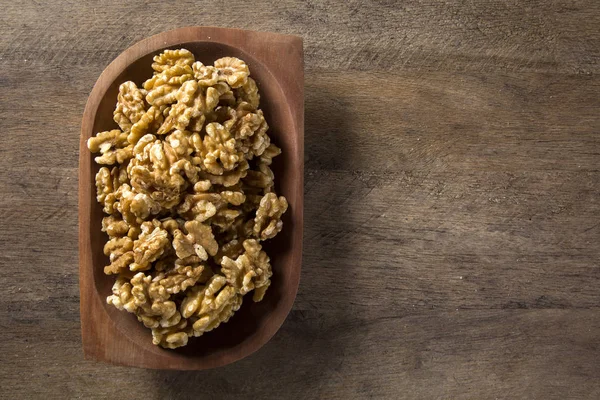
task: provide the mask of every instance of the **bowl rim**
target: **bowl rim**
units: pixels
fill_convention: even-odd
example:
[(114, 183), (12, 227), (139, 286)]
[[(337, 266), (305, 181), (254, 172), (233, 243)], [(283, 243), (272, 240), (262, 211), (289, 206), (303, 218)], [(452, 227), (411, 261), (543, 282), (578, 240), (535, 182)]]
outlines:
[[(81, 124), (79, 153), (79, 184), (78, 188), (80, 313), (83, 350), (86, 358), (121, 365), (149, 368), (192, 370), (212, 368), (228, 364), (248, 356), (264, 346), (277, 332), (291, 310), (298, 290), (302, 263), (304, 140), (303, 73), (303, 42), (300, 36), (244, 30), (234, 28), (204, 27), (195, 26), (175, 29), (157, 34), (137, 42), (118, 55), (102, 72), (95, 83), (86, 102)], [(216, 43), (234, 48), (249, 55), (263, 66), (263, 70), (270, 74), (281, 90), (292, 88), (297, 102), (295, 111), (289, 101), (285, 106), (294, 126), (296, 134), (296, 155), (299, 166), (299, 183), (292, 186), (297, 202), (293, 212), (297, 214), (290, 244), (293, 263), (297, 267), (292, 269), (290, 277), (293, 289), (285, 298), (285, 303), (276, 310), (282, 310), (267, 321), (260, 334), (256, 335), (253, 341), (244, 340), (230, 352), (225, 350), (212, 356), (191, 358), (180, 355), (175, 357), (169, 362), (158, 365), (138, 357), (127, 359), (117, 353), (119, 345), (123, 345), (132, 351), (152, 355), (153, 359), (170, 358), (175, 354), (154, 346), (150, 347), (133, 341), (126, 335), (119, 335), (118, 343), (104, 333), (122, 331), (102, 305), (103, 299), (95, 289), (90, 232), (90, 213), (93, 203), (89, 195), (90, 185), (94, 185), (89, 161), (91, 157), (86, 146), (87, 139), (92, 135), (96, 116), (101, 102), (111, 86), (121, 73), (142, 57), (163, 49), (188, 43), (199, 43), (204, 42)], [(255, 50), (268, 46), (293, 46), (297, 52), (296, 75), (303, 79), (287, 83), (285, 75), (272, 72), (268, 54), (261, 56), (247, 48)], [(91, 319), (90, 310), (97, 314)]]

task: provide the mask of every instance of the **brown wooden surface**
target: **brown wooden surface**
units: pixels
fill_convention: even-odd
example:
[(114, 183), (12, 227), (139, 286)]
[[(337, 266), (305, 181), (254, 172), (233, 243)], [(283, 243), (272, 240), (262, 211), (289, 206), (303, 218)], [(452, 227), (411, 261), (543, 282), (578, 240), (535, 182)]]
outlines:
[[(2, 289), (0, 293), (0, 398), (239, 398), (424, 399), (598, 399), (600, 395), (600, 4), (596, 1), (357, 1), (329, 2), (307, 1), (253, 2), (231, 0), (226, 8), (216, 8), (212, 2), (44, 2), (27, 0), (3, 3), (0, 24), (0, 186)], [(233, 365), (205, 372), (172, 372), (131, 369), (83, 361), (80, 336), (77, 239), (77, 162), (80, 121), (86, 99), (101, 70), (125, 48), (151, 34), (187, 25), (218, 25), (303, 35), (305, 56), (306, 149), (304, 262), (299, 292), (292, 312), (277, 335), (257, 353)]]
[[(303, 59), (302, 38), (295, 36), (236, 29), (208, 27), (186, 27), (158, 34), (137, 43), (120, 54), (103, 72), (94, 86), (87, 101), (82, 121), (79, 164), (79, 204), (80, 315), (83, 348), (86, 359), (109, 362), (119, 365), (159, 369), (198, 370), (223, 366), (246, 357), (261, 348), (280, 328), (292, 307), (298, 288), (302, 258), (303, 230), (303, 168), (304, 164), (303, 105)], [(286, 230), (275, 239), (263, 243), (271, 261), (274, 276), (267, 295), (260, 303), (245, 301), (228, 323), (211, 332), (191, 340), (184, 349), (164, 350), (152, 344), (150, 332), (131, 314), (119, 311), (105, 303), (116, 277), (104, 275), (103, 268), (111, 262), (102, 252), (108, 238), (101, 232), (103, 208), (96, 200), (95, 177), (100, 167), (94, 161), (94, 156), (88, 151), (87, 140), (98, 132), (114, 129), (113, 112), (119, 87), (124, 81), (134, 81), (140, 88), (145, 79), (152, 75), (152, 58), (166, 49), (183, 47), (192, 52), (197, 60), (209, 65), (224, 56), (239, 57), (247, 63), (261, 93), (260, 107), (270, 125), (269, 136), (282, 150), (280, 157), (273, 162), (272, 168), (276, 178), (276, 191), (287, 198), (289, 206), (283, 220)]]

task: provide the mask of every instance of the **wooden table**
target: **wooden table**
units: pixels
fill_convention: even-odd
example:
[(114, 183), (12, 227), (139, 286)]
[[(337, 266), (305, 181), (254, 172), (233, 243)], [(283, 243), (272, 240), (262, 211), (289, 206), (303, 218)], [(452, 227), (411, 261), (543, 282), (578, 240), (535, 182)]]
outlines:
[[(600, 399), (600, 3), (594, 0), (570, 1), (346, 1), (334, 3), (315, 1), (229, 1), (226, 9), (215, 9), (209, 2), (167, 1), (41, 2), (4, 2), (0, 19), (0, 254), (2, 277), (0, 296), (0, 398), (128, 398), (425, 399)], [(86, 98), (101, 70), (125, 48), (153, 33), (188, 25), (216, 25), (299, 34), (305, 38), (306, 160), (304, 267), (296, 305), (279, 333), (262, 350), (241, 362), (213, 371), (182, 373), (121, 368), (83, 360), (80, 341), (77, 239), (77, 165), (79, 125)]]

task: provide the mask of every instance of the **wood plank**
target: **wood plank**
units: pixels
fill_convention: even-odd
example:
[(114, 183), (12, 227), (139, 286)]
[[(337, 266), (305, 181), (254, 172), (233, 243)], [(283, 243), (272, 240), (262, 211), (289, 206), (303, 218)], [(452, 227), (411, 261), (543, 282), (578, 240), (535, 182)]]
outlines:
[[(275, 4), (265, 0), (253, 2), (251, 10), (243, 1), (229, 1), (226, 12), (210, 6), (183, 1), (174, 3), (152, 2), (152, 7), (144, 7), (144, 3), (109, 0), (100, 4), (61, 2), (47, 8), (32, 0), (5, 5), (2, 18), (4, 34), (0, 40), (0, 51), (4, 59), (14, 57), (35, 64), (49, 63), (81, 67), (98, 66), (96, 77), (105, 65), (129, 45), (153, 34), (178, 27), (197, 25), (233, 27), (302, 35), (305, 39), (306, 67), (338, 70), (357, 70), (438, 69), (450, 71), (473, 71), (500, 72), (515, 71), (580, 73), (585, 74), (598, 72), (600, 4), (592, 0), (558, 1), (529, 0), (456, 1), (414, 0), (401, 2), (380, 0), (366, 6), (361, 0), (322, 3), (287, 0)], [(77, 29), (73, 29), (72, 20), (78, 21)]]
[[(0, 20), (0, 126), (0, 262), (4, 289), (0, 293), (0, 398), (205, 398), (211, 390), (219, 398), (373, 398), (492, 399), (496, 398), (591, 399), (600, 397), (598, 378), (600, 319), (599, 265), (600, 213), (600, 96), (600, 3), (592, 0), (556, 1), (361, 1), (327, 2), (305, 1), (255, 2), (229, 1), (226, 12), (206, 2), (69, 2), (24, 1), (4, 4)], [(305, 45), (306, 145), (304, 266), (297, 301), (281, 332), (260, 352), (229, 367), (201, 373), (172, 373), (128, 369), (83, 361), (78, 314), (76, 188), (77, 146), (81, 114), (90, 89), (104, 67), (128, 46), (154, 33), (188, 25), (217, 25), (303, 35)]]
[[(43, 326), (30, 325), (30, 332), (37, 333), (40, 340), (24, 342), (22, 335), (9, 329), (7, 337), (23, 344), (6, 359), (6, 341), (0, 343), (5, 362), (10, 362), (13, 368), (4, 371), (3, 383), (10, 386), (14, 394), (51, 398), (138, 398), (141, 394), (150, 399), (179, 398), (274, 398), (298, 399), (395, 398), (399, 399), (430, 398), (458, 399), (493, 398), (591, 399), (600, 395), (599, 372), (600, 314), (596, 310), (513, 310), (445, 312), (429, 311), (414, 316), (367, 316), (353, 313), (346, 309), (338, 312), (293, 311), (282, 330), (264, 349), (247, 359), (219, 369), (199, 372), (155, 371), (103, 366), (89, 362), (78, 362), (77, 371), (64, 364), (63, 359), (75, 360), (81, 356), (76, 329), (77, 322), (46, 318)], [(62, 353), (59, 359), (46, 355)]]

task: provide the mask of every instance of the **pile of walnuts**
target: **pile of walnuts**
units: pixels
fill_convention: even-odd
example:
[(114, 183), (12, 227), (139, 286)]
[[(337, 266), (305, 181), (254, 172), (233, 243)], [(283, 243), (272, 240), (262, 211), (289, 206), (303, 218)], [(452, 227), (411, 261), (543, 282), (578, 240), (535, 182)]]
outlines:
[(281, 153), (267, 135), (268, 126), (260, 109), (258, 89), (245, 62), (237, 58), (227, 57), (216, 60), (212, 67), (197, 61), (189, 50), (165, 50), (153, 60), (154, 75), (139, 88), (131, 81), (120, 84), (114, 118), (120, 129), (101, 132), (88, 140), (88, 149), (99, 154), (94, 161), (103, 165), (96, 176), (97, 198), (107, 216), (102, 219), (102, 230), (110, 237), (103, 249), (110, 261), (103, 272), (116, 275), (116, 281), (107, 302), (119, 309), (134, 313), (143, 324), (152, 330), (153, 343), (168, 348), (185, 346), (190, 336), (199, 336), (225, 322), (240, 308), (244, 295), (253, 290), (253, 302), (261, 301), (271, 281), (272, 273), (269, 256), (261, 249), (261, 241), (274, 237), (282, 228), (281, 218), (288, 206), (286, 199), (274, 193), (274, 176), (270, 167), (273, 158)]

